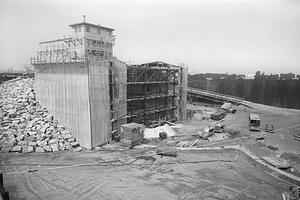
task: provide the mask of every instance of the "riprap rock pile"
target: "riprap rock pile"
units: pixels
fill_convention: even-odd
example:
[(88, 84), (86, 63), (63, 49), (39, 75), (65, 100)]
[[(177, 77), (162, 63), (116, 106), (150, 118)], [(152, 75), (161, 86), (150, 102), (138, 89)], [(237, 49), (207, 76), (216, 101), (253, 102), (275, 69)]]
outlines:
[(65, 130), (64, 126), (59, 124), (57, 120), (55, 120), (53, 115), (49, 114), (46, 108), (41, 107), (38, 101), (37, 102), (33, 88), (33, 84), (34, 80), (30, 78), (18, 78), (2, 83), (0, 86), (0, 151), (5, 152), (51, 152), (69, 150), (81, 151), (82, 149), (76, 140), (69, 131)]

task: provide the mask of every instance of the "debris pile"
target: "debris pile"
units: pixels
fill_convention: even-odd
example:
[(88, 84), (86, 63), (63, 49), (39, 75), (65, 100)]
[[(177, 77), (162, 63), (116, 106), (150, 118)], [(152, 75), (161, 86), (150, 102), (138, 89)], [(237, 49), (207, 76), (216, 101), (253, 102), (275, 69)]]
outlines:
[(49, 114), (46, 108), (42, 108), (36, 100), (33, 88), (33, 79), (29, 78), (18, 78), (5, 82), (0, 85), (0, 151), (3, 152), (53, 152), (65, 150), (70, 150), (81, 151), (82, 149), (79, 144), (69, 131), (65, 130), (65, 127), (59, 124), (57, 120), (55, 120), (53, 115)]
[(234, 104), (229, 103), (225, 103), (219, 108), (222, 110), (223, 110), (228, 113), (234, 113), (232, 114), (236, 113), (236, 106), (232, 105)]
[(163, 132), (165, 134), (165, 138), (173, 136), (176, 134), (174, 130), (167, 124), (164, 124), (166, 125), (155, 127), (157, 128), (145, 128), (144, 133), (144, 137), (147, 138), (160, 138), (160, 134), (161, 136)]

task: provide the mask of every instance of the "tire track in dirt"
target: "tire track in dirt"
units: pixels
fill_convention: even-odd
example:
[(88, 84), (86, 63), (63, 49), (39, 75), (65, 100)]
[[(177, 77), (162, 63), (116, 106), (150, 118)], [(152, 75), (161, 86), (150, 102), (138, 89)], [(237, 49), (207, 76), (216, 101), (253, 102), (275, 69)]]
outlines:
[(37, 192), (34, 186), (36, 182), (37, 181), (32, 180), (33, 178), (31, 177), (30, 179), (28, 174), (25, 175), (25, 176), (25, 181), (26, 189), (27, 187), (29, 191), (36, 197), (38, 197), (35, 199), (46, 200), (48, 199), (44, 198), (44, 196), (40, 195), (38, 191)]
[[(101, 179), (97, 179), (100, 177), (94, 177), (85, 181), (81, 180), (77, 181), (79, 177), (76, 178), (76, 180), (63, 180), (66, 178), (63, 176), (59, 176), (45, 170), (43, 173), (26, 174), (26, 184), (30, 192), (34, 195), (36, 199), (41, 199), (45, 200), (50, 199), (85, 199), (87, 198), (97, 191), (98, 191), (101, 186), (99, 186), (99, 182), (101, 182)], [(74, 188), (73, 184), (75, 181), (77, 183)], [(46, 198), (50, 196), (52, 198)], [(104, 196), (107, 197), (107, 195)]]
[[(242, 191), (223, 184), (217, 183), (216, 182), (205, 179), (199, 177), (195, 178), (188, 176), (182, 175), (184, 174), (173, 173), (165, 169), (157, 168), (158, 170), (154, 169), (150, 172), (160, 175), (165, 178), (159, 180), (164, 184), (160, 184), (165, 187), (166, 187), (166, 184), (171, 181), (173, 182), (176, 181), (178, 185), (176, 186), (179, 188), (183, 189), (183, 193), (177, 193), (179, 199), (194, 198), (198, 198), (203, 196), (203, 192), (207, 197), (207, 195), (211, 197), (225, 199), (235, 199), (241, 196), (246, 196), (251, 199), (256, 199), (256, 196), (252, 195), (249, 193), (245, 193), (245, 191)], [(185, 194), (183, 187), (191, 188), (185, 191), (189, 194)], [(194, 192), (189, 192), (192, 190)]]

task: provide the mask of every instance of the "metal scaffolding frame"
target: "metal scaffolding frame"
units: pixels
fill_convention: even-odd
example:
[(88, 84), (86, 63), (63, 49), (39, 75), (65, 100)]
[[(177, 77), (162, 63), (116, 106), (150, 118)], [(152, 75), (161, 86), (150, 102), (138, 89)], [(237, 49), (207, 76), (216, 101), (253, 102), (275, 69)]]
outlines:
[(155, 122), (162, 120), (175, 121), (177, 120), (174, 110), (178, 109), (178, 95), (179, 73), (179, 67), (160, 62), (155, 62), (139, 65), (134, 65), (128, 66), (127, 75), (127, 118), (128, 122), (135, 122), (142, 123), (146, 125), (150, 125)]
[(119, 93), (114, 90), (118, 90), (117, 76), (111, 66), (109, 77), (110, 83), (110, 92), (111, 114), (112, 130), (111, 134), (117, 134), (118, 122), (120, 120), (126, 119), (127, 123), (134, 122), (141, 123), (147, 125), (151, 125), (161, 120), (164, 121), (178, 121), (177, 112), (179, 105), (179, 92), (180, 88), (179, 84), (180, 80), (180, 67), (160, 62), (155, 62), (139, 65), (126, 65), (127, 75), (127, 79), (126, 83), (127, 93), (126, 99), (121, 100), (127, 104), (127, 114), (122, 116), (117, 115), (118, 111), (117, 109), (119, 104), (121, 103), (117, 93)]

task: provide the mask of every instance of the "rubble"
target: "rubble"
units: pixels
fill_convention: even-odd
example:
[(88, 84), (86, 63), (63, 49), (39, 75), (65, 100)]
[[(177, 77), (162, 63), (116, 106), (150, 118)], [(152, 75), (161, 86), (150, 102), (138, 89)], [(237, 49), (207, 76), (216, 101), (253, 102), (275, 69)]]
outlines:
[(22, 147), (20, 146), (15, 146), (9, 151), (14, 152), (21, 152), (22, 151)]
[(232, 114), (236, 113), (236, 107), (232, 104), (227, 102), (223, 104), (220, 108), (222, 110), (223, 110), (228, 113), (232, 113)]
[(83, 148), (79, 146), (79, 147), (76, 148), (75, 151), (78, 152), (83, 150)]
[(25, 147), (26, 148), (22, 151), (26, 153), (30, 153), (34, 152), (34, 147), (32, 146), (29, 146)]
[(82, 149), (79, 144), (69, 131), (65, 130), (64, 126), (58, 123), (54, 116), (49, 113), (47, 109), (42, 107), (36, 99), (33, 87), (34, 80), (30, 78), (18, 78), (2, 83), (0, 87), (0, 148), (1, 152), (23, 152), (27, 153), (36, 152), (51, 152), (67, 150), (74, 150), (78, 151), (79, 147)]
[(35, 152), (40, 153), (45, 152), (44, 148), (40, 147), (37, 147)]
[(173, 129), (172, 127), (167, 124), (164, 124), (166, 125), (155, 127), (157, 128), (145, 128), (144, 133), (144, 138), (158, 138), (160, 137), (160, 133), (166, 133), (166, 138), (169, 137), (175, 136), (176, 134), (176, 133)]

